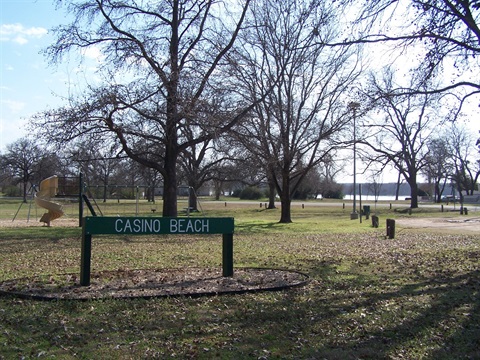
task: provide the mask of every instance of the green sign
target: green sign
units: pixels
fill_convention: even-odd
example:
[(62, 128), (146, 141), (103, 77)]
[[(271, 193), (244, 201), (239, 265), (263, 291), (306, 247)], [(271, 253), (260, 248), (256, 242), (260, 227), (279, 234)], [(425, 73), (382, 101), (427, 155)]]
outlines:
[(201, 217), (175, 218), (153, 217), (86, 217), (84, 225), (85, 234), (136, 234), (140, 235), (149, 234), (225, 234), (234, 232), (234, 218), (209, 218)]
[(159, 234), (223, 234), (222, 251), (223, 277), (233, 276), (233, 244), (234, 222), (234, 218), (212, 218), (184, 217), (180, 218), (150, 217), (84, 217), (82, 233), (80, 281), (81, 286), (88, 286), (90, 283), (90, 279), (92, 244), (92, 239), (93, 235), (102, 234), (123, 234), (136, 235)]

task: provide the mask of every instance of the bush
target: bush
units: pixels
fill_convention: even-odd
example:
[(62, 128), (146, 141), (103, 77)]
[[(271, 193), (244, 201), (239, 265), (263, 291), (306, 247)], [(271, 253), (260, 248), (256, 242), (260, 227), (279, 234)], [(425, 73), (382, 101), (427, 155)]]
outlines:
[(344, 195), (341, 189), (332, 189), (324, 192), (322, 195), (323, 198), (334, 199), (343, 199), (344, 197)]
[(233, 190), (231, 194), (232, 197), (240, 197), (240, 195), (242, 191), (242, 190), (238, 188), (234, 190)]
[(256, 187), (246, 187), (240, 192), (239, 197), (240, 199), (245, 200), (256, 200), (260, 199), (264, 195), (262, 191)]
[(3, 187), (3, 191), (6, 197), (20, 197), (22, 196), (22, 192), (21, 189), (16, 186), (10, 185)]

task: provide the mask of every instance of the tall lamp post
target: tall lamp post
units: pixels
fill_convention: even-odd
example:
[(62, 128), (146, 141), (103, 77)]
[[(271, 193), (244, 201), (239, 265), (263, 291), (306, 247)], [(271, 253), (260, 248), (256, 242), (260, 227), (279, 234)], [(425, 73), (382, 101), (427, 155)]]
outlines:
[(348, 104), (348, 108), (353, 111), (353, 207), (351, 215), (351, 220), (358, 219), (359, 215), (356, 210), (356, 114), (358, 108), (359, 110), (360, 106), (361, 105), (357, 102), (351, 102)]

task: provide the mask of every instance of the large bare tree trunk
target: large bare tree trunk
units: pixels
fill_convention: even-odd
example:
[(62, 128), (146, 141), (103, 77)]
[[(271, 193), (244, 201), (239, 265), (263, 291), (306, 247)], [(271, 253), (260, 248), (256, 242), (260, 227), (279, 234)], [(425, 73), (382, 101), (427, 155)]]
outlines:
[(178, 213), (177, 210), (177, 191), (176, 180), (170, 177), (175, 174), (170, 173), (169, 176), (165, 176), (164, 189), (163, 214), (164, 217), (176, 217)]
[(165, 159), (164, 170), (165, 174), (164, 179), (164, 191), (163, 214), (164, 217), (175, 217), (178, 215), (177, 206), (177, 176), (176, 167), (177, 159), (178, 155), (176, 151), (175, 145), (174, 145), (167, 149)]
[(411, 176), (408, 178), (408, 182), (410, 186), (410, 190), (411, 200), (410, 208), (413, 209), (418, 208), (418, 186), (416, 178), (416, 174), (415, 176)]
[(290, 223), (292, 222), (291, 215), (291, 201), (289, 193), (284, 193), (282, 197), (281, 198), (281, 217), (279, 223)]
[(290, 175), (287, 168), (283, 170), (284, 173), (282, 177), (282, 190), (278, 189), (281, 201), (281, 217), (279, 223), (292, 223), (291, 214), (291, 205), (290, 182)]

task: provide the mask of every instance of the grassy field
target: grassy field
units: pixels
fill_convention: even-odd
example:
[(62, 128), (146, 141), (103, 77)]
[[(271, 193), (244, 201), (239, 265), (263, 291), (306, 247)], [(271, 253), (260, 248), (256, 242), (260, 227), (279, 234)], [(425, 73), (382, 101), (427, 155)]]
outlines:
[[(307, 286), (283, 291), (196, 298), (189, 297), (121, 300), (63, 301), (44, 302), (0, 296), (0, 359), (39, 358), (80, 359), (137, 359), (141, 358), (216, 359), (480, 359), (480, 235), (450, 234), (399, 228), (395, 239), (385, 239), (385, 218), (426, 216), (426, 210), (407, 215), (395, 212), (395, 208), (405, 208), (403, 203), (378, 208), (382, 226), (375, 230), (368, 222), (349, 221), (350, 207), (344, 209), (341, 202), (334, 206), (293, 206), (293, 224), (278, 224), (279, 210), (266, 210), (258, 205), (224, 201), (203, 204), (206, 216), (235, 216), (234, 261), (235, 267), (259, 267), (293, 269), (308, 274), (311, 280)], [(106, 270), (221, 266), (221, 240), (219, 236), (169, 236), (116, 237), (100, 236), (94, 240), (92, 271)], [(51, 227), (0, 227), (0, 281), (41, 274), (79, 273), (81, 230), (77, 227), (63, 227), (53, 222)], [(7, 221), (17, 206), (3, 203), (0, 217)], [(121, 211), (112, 204), (111, 215)], [(441, 216), (432, 210), (428, 210), (428, 216)]]
[[(110, 199), (105, 202), (91, 200), (93, 208), (98, 215), (112, 216), (131, 216), (135, 215), (144, 216), (158, 216), (162, 210), (162, 201), (160, 200), (154, 203), (149, 202), (143, 199), (138, 201), (125, 199), (120, 200), (114, 199)], [(45, 210), (36, 206), (35, 202), (30, 198), (25, 204), (18, 198), (12, 199), (0, 197), (0, 219), (8, 220), (28, 220), (37, 221), (41, 216)], [(246, 202), (239, 201), (238, 198), (229, 198), (224, 198), (219, 201), (213, 201), (209, 198), (203, 199), (199, 202), (199, 210), (219, 212), (228, 214), (230, 212), (237, 214), (239, 209), (250, 209), (262, 210), (267, 200), (264, 199), (256, 201)], [(78, 219), (79, 208), (77, 199), (73, 198), (66, 199), (56, 198), (52, 201), (62, 204), (64, 213), (66, 218)], [(352, 207), (351, 201), (334, 200), (328, 200), (328, 203), (338, 204), (335, 211), (341, 210), (347, 214), (351, 211)], [(313, 204), (322, 204), (324, 201), (306, 201), (304, 202), (294, 202), (293, 207), (296, 211), (304, 204), (308, 207)], [(179, 213), (183, 213), (187, 206), (187, 198), (179, 198), (178, 205)], [(392, 203), (394, 207), (400, 207), (405, 208), (409, 206), (409, 201), (400, 201)], [(382, 210), (390, 207), (391, 202), (380, 202), (377, 207)], [(371, 202), (364, 202), (364, 204), (371, 205), (372, 213), (376, 207)], [(84, 206), (84, 216), (90, 215), (87, 206)], [(271, 215), (279, 219), (280, 215), (274, 212), (270, 212)], [(440, 205), (439, 204), (435, 211), (439, 211)], [(298, 211), (295, 216), (302, 216)]]

